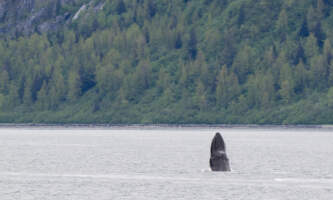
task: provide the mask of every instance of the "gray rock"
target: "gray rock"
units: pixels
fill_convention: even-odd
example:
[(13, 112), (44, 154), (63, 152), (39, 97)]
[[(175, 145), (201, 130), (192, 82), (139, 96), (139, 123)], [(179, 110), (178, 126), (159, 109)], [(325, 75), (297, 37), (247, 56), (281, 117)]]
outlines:
[(0, 2), (0, 20), (1, 22), (4, 17), (6, 12), (5, 2)]
[(57, 15), (57, 7), (59, 4), (62, 6), (66, 4), (73, 4), (79, 3), (83, 0), (0, 0), (0, 34), (3, 35), (13, 36), (17, 35), (29, 35), (37, 31), (41, 33), (50, 31), (54, 31), (66, 24), (68, 24), (73, 13), (66, 13), (61, 15)]

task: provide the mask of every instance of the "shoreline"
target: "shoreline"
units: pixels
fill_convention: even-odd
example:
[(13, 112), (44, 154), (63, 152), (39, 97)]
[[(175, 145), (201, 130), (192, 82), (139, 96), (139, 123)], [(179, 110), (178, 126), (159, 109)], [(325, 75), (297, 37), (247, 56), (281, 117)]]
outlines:
[(51, 124), (29, 123), (20, 123), (16, 124), (6, 123), (0, 123), (0, 129), (9, 128), (25, 128), (48, 129), (55, 129), (59, 128), (72, 129), (162, 129), (160, 128), (167, 129), (191, 129), (195, 128), (214, 129), (326, 129), (333, 130), (333, 125), (274, 125), (270, 125), (248, 124)]

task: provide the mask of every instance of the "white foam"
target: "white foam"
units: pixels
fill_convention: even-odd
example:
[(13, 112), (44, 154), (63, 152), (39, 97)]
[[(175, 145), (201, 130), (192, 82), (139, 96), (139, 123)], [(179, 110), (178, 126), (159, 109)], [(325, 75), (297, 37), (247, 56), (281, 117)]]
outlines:
[(205, 168), (207, 169), (201, 169), (200, 171), (203, 173), (207, 172), (211, 172), (212, 170), (209, 168)]
[(13, 143), (11, 144), (3, 144), (3, 146), (23, 146), (40, 147), (71, 147), (101, 147), (101, 145), (87, 144), (70, 143), (66, 144), (51, 144), (35, 143)]
[(274, 180), (277, 182), (294, 183), (316, 183), (329, 184), (333, 184), (333, 179), (312, 179), (296, 178), (275, 178)]
[[(236, 178), (216, 176), (216, 178), (195, 177), (191, 178), (192, 177), (166, 176), (142, 175), (134, 174), (130, 174), (126, 175), (122, 174), (57, 174), (41, 173), (7, 172), (0, 172), (0, 179), (12, 178), (35, 179), (77, 179), (90, 179), (112, 180), (137, 181), (168, 181), (195, 184), (204, 182), (208, 185), (228, 185), (259, 187), (275, 187), (279, 188), (284, 187), (290, 187), (313, 188), (332, 188), (333, 183), (333, 179), (312, 179), (290, 178), (286, 178), (264, 179), (263, 180), (253, 179)], [(205, 171), (206, 169), (202, 169)]]
[(196, 178), (176, 177), (171, 177), (157, 176), (137, 175), (128, 175), (108, 174), (58, 174), (38, 173), (27, 173), (7, 172), (2, 172), (1, 171), (0, 176), (4, 176), (25, 177), (29, 177), (50, 178), (76, 178), (97, 179), (103, 179), (132, 180), (164, 180), (185, 181), (198, 181), (201, 180)]

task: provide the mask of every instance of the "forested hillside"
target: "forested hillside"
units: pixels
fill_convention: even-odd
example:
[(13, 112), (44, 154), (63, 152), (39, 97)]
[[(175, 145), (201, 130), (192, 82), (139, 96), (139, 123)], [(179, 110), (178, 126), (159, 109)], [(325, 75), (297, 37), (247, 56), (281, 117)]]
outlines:
[(294, 124), (333, 123), (333, 1), (327, 0), (91, 0), (57, 0), (51, 1), (29, 0), (32, 4), (18, 12), (14, 12), (20, 4), (18, 0), (8, 2), (0, 11), (0, 122), (82, 123), (221, 123)]

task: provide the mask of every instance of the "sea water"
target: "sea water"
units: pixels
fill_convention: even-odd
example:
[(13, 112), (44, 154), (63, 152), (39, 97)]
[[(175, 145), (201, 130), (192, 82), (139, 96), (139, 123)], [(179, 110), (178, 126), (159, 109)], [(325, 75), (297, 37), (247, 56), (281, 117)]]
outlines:
[[(79, 128), (46, 127), (41, 128), (23, 127), (19, 128), (0, 128), (0, 200), (99, 200), (128, 199), (149, 200), (194, 199), (201, 200), (205, 199), (252, 200), (303, 200), (307, 199), (329, 200), (333, 199), (333, 133), (332, 129), (262, 128), (214, 128), (204, 127), (182, 128), (144, 128), (140, 127), (96, 128), (83, 127)], [(217, 130), (221, 133), (226, 143), (227, 153), (231, 163), (232, 172), (210, 172), (209, 166), (210, 142)]]

